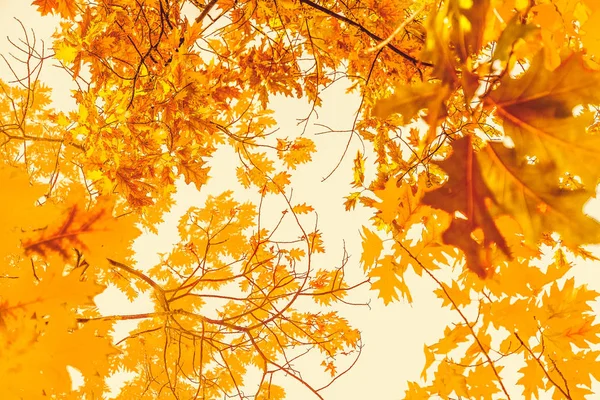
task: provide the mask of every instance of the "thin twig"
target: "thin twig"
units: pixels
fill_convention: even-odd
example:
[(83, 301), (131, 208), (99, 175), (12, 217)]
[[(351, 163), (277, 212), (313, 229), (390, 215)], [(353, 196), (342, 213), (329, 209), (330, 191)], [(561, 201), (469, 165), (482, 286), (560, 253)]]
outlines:
[(409, 23), (413, 21), (416, 16), (422, 12), (426, 5), (424, 4), (408, 18), (401, 23), (395, 30), (395, 31), (384, 40), (377, 45), (367, 50), (366, 53), (372, 53), (381, 49), (389, 44), (393, 38), (401, 32)]
[[(378, 42), (383, 41), (383, 39), (370, 31), (360, 24), (346, 17), (332, 11), (310, 0), (300, 0), (300, 4), (305, 4), (328, 15), (337, 19), (357, 28), (371, 38)], [(432, 67), (433, 64), (419, 60), (405, 52), (393, 45), (388, 43), (386, 47), (390, 49), (397, 54), (409, 61), (415, 65), (420, 65)]]

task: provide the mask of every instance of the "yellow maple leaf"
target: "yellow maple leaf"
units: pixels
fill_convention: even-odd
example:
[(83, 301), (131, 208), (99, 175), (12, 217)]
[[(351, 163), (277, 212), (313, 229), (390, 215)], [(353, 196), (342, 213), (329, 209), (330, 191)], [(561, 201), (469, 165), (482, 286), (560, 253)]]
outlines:
[(63, 41), (64, 42), (57, 42), (54, 47), (55, 53), (55, 58), (67, 64), (71, 64), (75, 59), (79, 51), (76, 47), (68, 43)]

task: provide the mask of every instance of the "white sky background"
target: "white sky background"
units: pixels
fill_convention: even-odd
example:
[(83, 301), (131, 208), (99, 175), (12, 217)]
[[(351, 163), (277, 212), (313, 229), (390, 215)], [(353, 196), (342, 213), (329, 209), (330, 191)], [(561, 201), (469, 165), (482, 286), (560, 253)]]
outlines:
[[(359, 303), (370, 302), (370, 307), (341, 305), (334, 307), (356, 327), (361, 330), (364, 346), (360, 360), (351, 370), (322, 393), (326, 399), (353, 399), (376, 398), (382, 400), (402, 399), (407, 380), (418, 380), (424, 360), (423, 345), (435, 342), (441, 335), (446, 324), (457, 320), (456, 313), (448, 309), (441, 309), (441, 301), (432, 293), (436, 287), (428, 278), (414, 278), (407, 282), (412, 291), (414, 302), (412, 306), (402, 301), (385, 307), (375, 292), (369, 291), (366, 285), (354, 292), (347, 300)], [(341, 156), (349, 133), (333, 133), (315, 136), (323, 128), (312, 126), (317, 122), (338, 130), (350, 130), (359, 101), (358, 96), (345, 94), (348, 82), (340, 81), (323, 93), (324, 107), (318, 110), (320, 118), (311, 120), (307, 136), (315, 141), (317, 150), (312, 163), (300, 166), (292, 179), (294, 203), (308, 202), (319, 213), (319, 229), (324, 235), (326, 254), (315, 259), (317, 268), (339, 266), (342, 258), (344, 240), (350, 259), (345, 269), (347, 282), (351, 285), (365, 279), (359, 262), (362, 250), (359, 232), (362, 225), (369, 225), (370, 211), (360, 210), (345, 212), (342, 199), (350, 190), (352, 160), (360, 146), (358, 139), (354, 139), (346, 157), (336, 173), (325, 182), (320, 182), (335, 166)], [(178, 240), (176, 225), (179, 218), (191, 206), (202, 207), (208, 195), (217, 195), (226, 190), (234, 190), (235, 200), (242, 201), (248, 199), (257, 203), (260, 197), (255, 189), (245, 191), (237, 182), (232, 164), (236, 159), (230, 148), (222, 148), (209, 162), (212, 167), (208, 184), (200, 194), (193, 186), (180, 185), (176, 197), (177, 204), (159, 228), (160, 235), (145, 234), (134, 244), (139, 268), (147, 268), (158, 263), (158, 253), (167, 253)], [(33, 28), (38, 39), (44, 39), (46, 47), (51, 54), (51, 36), (58, 19), (50, 17), (41, 18), (28, 1), (0, 0), (0, 21), (4, 34), (0, 39), (0, 52), (6, 56), (12, 50), (5, 36), (17, 40), (24, 35), (15, 16), (29, 29)], [(295, 137), (303, 128), (296, 125), (296, 119), (306, 117), (311, 109), (305, 100), (279, 97), (270, 103), (283, 136)], [(103, 314), (125, 314), (153, 311), (149, 301), (143, 297), (132, 303), (117, 291), (111, 288), (96, 298)], [(53, 99), (57, 108), (66, 110), (75, 106), (67, 88), (71, 87), (68, 75), (48, 62), (41, 78), (55, 89)], [(585, 282), (600, 292), (599, 264), (581, 263), (573, 270), (579, 282)], [(284, 384), (289, 400), (304, 400), (310, 398), (310, 393), (296, 382), (288, 378)], [(117, 340), (124, 336), (136, 323), (118, 322)], [(304, 377), (327, 378), (322, 367), (315, 371), (305, 371), (300, 367)], [(0, 59), (0, 78), (11, 81), (10, 72)], [(598, 216), (600, 212), (599, 202), (593, 199), (587, 211)], [(284, 207), (272, 206), (272, 219), (279, 216)], [(367, 174), (372, 173), (373, 158), (366, 161)], [(508, 387), (514, 398), (520, 397), (520, 389)], [(117, 384), (123, 377), (116, 377), (111, 383)]]

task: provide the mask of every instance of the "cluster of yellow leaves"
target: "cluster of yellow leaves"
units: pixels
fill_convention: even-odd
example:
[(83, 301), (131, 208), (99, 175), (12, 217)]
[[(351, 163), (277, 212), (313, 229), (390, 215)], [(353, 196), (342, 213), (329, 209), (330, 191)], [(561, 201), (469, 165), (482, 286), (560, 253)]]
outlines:
[(410, 385), (406, 398), (419, 398), (433, 394), (449, 396), (453, 394), (470, 398), (490, 398), (499, 394), (508, 397), (516, 395), (504, 377), (511, 373), (518, 372), (523, 399), (540, 398), (541, 393), (550, 392), (555, 399), (582, 398), (591, 393), (592, 378), (597, 379), (600, 374), (595, 361), (600, 354), (597, 345), (600, 341), (600, 330), (589, 302), (596, 301), (598, 294), (584, 285), (576, 286), (573, 278), (557, 283), (572, 267), (564, 259), (565, 255), (561, 249), (550, 249), (554, 254), (554, 262), (547, 266), (545, 271), (525, 261), (511, 263), (504, 266), (494, 279), (482, 282), (464, 276), (450, 287), (443, 283), (436, 293), (446, 305), (460, 312), (462, 321), (451, 327), (447, 327), (443, 337), (437, 343), (425, 346), (426, 362), (421, 377), (425, 379), (433, 373), (433, 378), (429, 386)]
[[(420, 120), (429, 126), (410, 129), (408, 139), (401, 138), (401, 152), (388, 134), (366, 135), (378, 152), (377, 178), (369, 186), (357, 185), (377, 196), (378, 201), (356, 191), (347, 198), (346, 209), (353, 207), (357, 200), (374, 210), (373, 224), (379, 233), (364, 228), (362, 263), (385, 304), (402, 296), (411, 302), (410, 288), (405, 284), (409, 265), (416, 274), (427, 276), (435, 282), (442, 305), (457, 311), (458, 322), (447, 327), (439, 342), (425, 347), (426, 364), (422, 376), (424, 383), (410, 383), (405, 398), (458, 397), (485, 399), (516, 396), (505, 381), (511, 368), (521, 363), (519, 384), (526, 399), (549, 390), (556, 399), (576, 399), (591, 393), (591, 378), (600, 374), (596, 364), (600, 331), (590, 305), (598, 293), (565, 277), (571, 267), (564, 255), (591, 257), (578, 246), (600, 242), (600, 224), (583, 213), (583, 205), (594, 196), (600, 175), (597, 159), (600, 146), (597, 133), (589, 127), (595, 123), (599, 89), (597, 55), (593, 46), (582, 48), (593, 39), (595, 29), (579, 29), (595, 17), (598, 7), (590, 1), (561, 2), (477, 1), (448, 0), (430, 14), (422, 59), (433, 64), (427, 80), (414, 84), (396, 85), (395, 93), (375, 102), (371, 117), (383, 119), (382, 130)], [(461, 266), (461, 258), (455, 249), (461, 249), (467, 269), (460, 274), (437, 271), (441, 265)], [(556, 256), (549, 266), (540, 266), (540, 243)], [(391, 249), (383, 247), (384, 240), (392, 239)]]
[[(137, 371), (136, 377), (120, 394), (125, 398), (172, 396), (218, 398), (240, 392), (246, 370), (252, 365), (264, 371), (255, 398), (284, 398), (284, 390), (271, 382), (281, 374), (293, 376), (317, 396), (320, 392), (280, 357), (292, 359), (308, 349), (319, 348), (330, 376), (335, 379), (337, 364), (358, 354), (360, 334), (335, 312), (307, 313), (293, 306), (298, 299), (307, 298), (321, 305), (330, 305), (346, 296), (343, 268), (315, 269), (311, 255), (325, 251), (321, 233), (298, 227), (300, 239), (282, 243), (272, 240), (274, 234), (255, 224), (259, 218), (253, 205), (236, 203), (229, 192), (209, 200), (204, 208), (191, 208), (180, 223), (181, 242), (155, 268), (139, 269), (131, 265), (131, 240), (137, 235), (136, 222), (155, 233), (163, 213), (170, 208), (177, 178), (200, 190), (209, 179), (210, 159), (220, 145), (230, 145), (241, 157), (237, 174), (241, 185), (257, 187), (263, 196), (272, 192), (284, 196), (294, 169), (312, 159), (316, 144), (306, 136), (268, 140), (275, 122), (267, 106), (272, 94), (306, 96), (317, 105), (321, 89), (333, 81), (324, 73), (330, 65), (341, 65), (339, 60), (319, 62), (316, 68), (301, 66), (301, 53), (318, 51), (310, 40), (296, 46), (281, 29), (284, 24), (314, 36), (330, 32), (307, 22), (322, 11), (306, 9), (292, 1), (281, 2), (279, 9), (269, 2), (245, 3), (229, 2), (189, 3), (199, 14), (195, 20), (181, 13), (186, 1), (120, 1), (95, 3), (65, 0), (36, 0), (33, 4), (42, 15), (57, 14), (63, 19), (54, 37), (54, 60), (72, 75), (77, 110), (59, 113), (50, 108), (50, 93), (32, 72), (13, 85), (1, 82), (2, 140), (1, 164), (13, 165), (21, 176), (14, 182), (2, 177), (1, 186), (22, 194), (13, 198), (20, 208), (3, 203), (4, 217), (2, 228), (7, 231), (0, 258), (13, 260), (4, 281), (11, 289), (2, 294), (4, 334), (23, 333), (22, 340), (30, 340), (31, 354), (53, 344), (14, 328), (24, 319), (33, 317), (28, 329), (38, 329), (41, 336), (63, 343), (78, 343), (38, 383), (23, 390), (23, 382), (36, 376), (34, 369), (21, 369), (18, 357), (8, 366), (15, 385), (1, 389), (12, 396), (66, 395), (70, 387), (66, 366), (72, 366), (84, 375), (84, 383), (72, 396), (101, 397), (106, 391), (104, 380), (116, 370)], [(131, 299), (141, 291), (150, 290), (156, 302), (154, 312), (140, 315), (98, 316), (89, 300), (100, 292), (98, 285), (114, 285)], [(144, 319), (136, 331), (118, 346), (118, 355), (109, 345), (114, 321)], [(27, 71), (40, 70), (42, 59), (28, 36), (21, 50)], [(87, 343), (98, 350), (84, 359), (101, 369), (94, 371), (82, 361), (69, 359), (76, 351), (83, 360), (85, 353), (79, 346), (78, 332), (95, 335)], [(293, 217), (315, 211), (306, 203), (288, 206)], [(67, 310), (61, 313), (34, 305), (47, 300), (52, 307)], [(52, 335), (45, 335), (36, 318), (52, 327)], [(272, 27), (276, 37), (261, 34), (257, 27)], [(36, 299), (32, 305), (19, 291), (27, 291)], [(22, 350), (10, 340), (6, 345), (11, 352)], [(63, 287), (81, 281), (80, 290)], [(216, 307), (203, 307), (207, 301), (221, 302)], [(32, 198), (26, 197), (30, 186), (37, 188)], [(64, 301), (53, 299), (64, 292)]]
[[(162, 255), (162, 262), (149, 270), (148, 275), (161, 280), (151, 285), (157, 300), (155, 317), (144, 321), (124, 342), (121, 366), (137, 373), (121, 395), (128, 396), (143, 392), (147, 398), (156, 398), (167, 386), (175, 398), (189, 398), (196, 394), (205, 398), (217, 398), (224, 393), (239, 393), (252, 387), (246, 385), (245, 374), (251, 366), (261, 371), (261, 382), (270, 382), (279, 371), (293, 376), (312, 391), (316, 390), (300, 378), (291, 365), (282, 362), (315, 347), (327, 358), (326, 370), (335, 372), (334, 360), (354, 354), (359, 350), (359, 332), (334, 312), (320, 313), (302, 312), (294, 304), (299, 297), (312, 298), (318, 304), (328, 304), (345, 296), (348, 285), (342, 282), (343, 270), (314, 270), (312, 263), (313, 245), (310, 235), (294, 242), (274, 240), (275, 233), (262, 228), (251, 235), (249, 229), (256, 226), (257, 211), (250, 203), (239, 204), (230, 191), (215, 197), (209, 197), (204, 208), (191, 208), (181, 219), (179, 225), (180, 243), (168, 254)], [(269, 390), (280, 393), (281, 389), (261, 385), (254, 396), (267, 398)], [(304, 204), (292, 207), (292, 212), (307, 212), (310, 208)]]

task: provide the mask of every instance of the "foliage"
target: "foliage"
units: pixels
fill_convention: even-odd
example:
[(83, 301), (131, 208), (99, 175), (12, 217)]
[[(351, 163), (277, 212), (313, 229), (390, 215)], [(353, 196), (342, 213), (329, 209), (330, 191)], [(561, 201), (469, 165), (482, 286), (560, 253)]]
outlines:
[[(292, 377), (317, 398), (355, 363), (362, 350), (360, 332), (332, 306), (341, 303), (351, 290), (367, 282), (384, 302), (412, 301), (410, 278), (434, 281), (442, 306), (454, 310), (456, 319), (436, 343), (424, 345), (425, 364), (419, 382), (409, 382), (405, 398), (537, 398), (546, 391), (555, 399), (581, 399), (592, 392), (592, 378), (600, 380), (598, 363), (600, 332), (591, 304), (599, 295), (573, 276), (572, 262), (595, 258), (583, 245), (600, 243), (600, 223), (582, 213), (583, 205), (594, 196), (599, 177), (600, 32), (596, 26), (600, 9), (594, 0), (361, 0), (341, 2), (328, 0), (98, 0), (34, 0), (38, 12), (61, 16), (49, 56), (25, 27), (11, 76), (0, 81), (0, 357), (2, 399), (64, 398), (89, 399), (107, 395), (106, 378), (119, 371), (134, 372), (119, 398), (285, 399), (282, 377)], [(336, 266), (317, 268), (314, 260), (325, 248), (313, 205), (292, 201), (292, 176), (314, 157), (317, 147), (308, 134), (289, 137), (277, 133), (271, 102), (276, 94), (301, 98), (312, 104), (311, 113), (300, 122), (306, 127), (323, 103), (323, 92), (342, 76), (362, 101), (345, 148), (355, 137), (368, 145), (354, 157), (351, 190), (343, 206), (349, 211), (360, 205), (374, 212), (361, 229), (364, 282), (349, 284), (344, 280), (348, 257)], [(233, 190), (209, 198), (202, 207), (191, 207), (179, 221), (179, 243), (154, 266), (136, 265), (132, 244), (142, 230), (158, 232), (165, 213), (172, 208), (178, 179), (204, 191), (217, 150), (230, 147), (240, 160), (235, 167), (238, 183), (257, 192), (257, 202), (241, 202)], [(93, 298), (111, 285), (131, 298), (150, 293), (154, 310), (140, 314), (99, 315)], [(70, 76), (77, 110), (54, 109), (51, 90), (40, 81), (42, 65), (51, 60)], [(294, 363), (311, 351), (328, 381), (321, 385), (303, 376)], [(277, 221), (266, 224), (264, 201), (277, 197), (285, 204)], [(112, 340), (116, 321), (139, 320), (137, 327), (119, 343)], [(68, 366), (83, 374), (83, 384), (73, 391)], [(506, 380), (517, 373), (516, 390)]]

